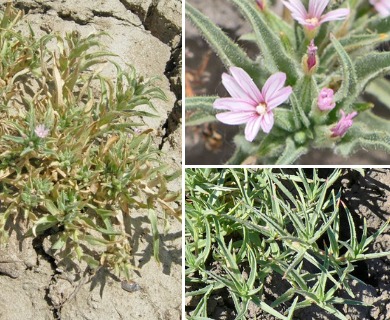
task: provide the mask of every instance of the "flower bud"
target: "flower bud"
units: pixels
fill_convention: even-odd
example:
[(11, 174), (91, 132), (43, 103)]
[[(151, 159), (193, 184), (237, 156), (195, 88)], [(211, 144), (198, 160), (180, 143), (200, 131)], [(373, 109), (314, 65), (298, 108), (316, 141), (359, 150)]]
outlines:
[(311, 40), (307, 53), (303, 58), (302, 63), (303, 61), (303, 67), (306, 74), (311, 75), (315, 72), (318, 66), (317, 46), (315, 46), (314, 41), (315, 40)]
[(265, 6), (265, 0), (256, 0), (257, 6), (258, 6), (260, 10), (264, 10)]
[(317, 101), (318, 108), (322, 111), (327, 111), (331, 110), (335, 107), (334, 96), (334, 92), (332, 89), (328, 88), (323, 88), (320, 92), (318, 98), (318, 103)]
[(353, 121), (352, 119), (357, 116), (358, 113), (356, 111), (346, 115), (344, 111), (340, 109), (340, 112), (342, 116), (338, 123), (332, 128), (331, 129), (332, 133), (331, 137), (343, 137), (351, 126), (353, 125)]

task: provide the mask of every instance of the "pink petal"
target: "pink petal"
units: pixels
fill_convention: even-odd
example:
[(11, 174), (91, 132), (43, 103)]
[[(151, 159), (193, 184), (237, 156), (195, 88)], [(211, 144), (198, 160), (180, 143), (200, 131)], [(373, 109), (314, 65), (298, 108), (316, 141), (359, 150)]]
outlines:
[(305, 21), (308, 16), (308, 14), (306, 8), (305, 8), (300, 0), (289, 0), (289, 2), (287, 1), (283, 1), (283, 3), (291, 12), (292, 17), (296, 20), (300, 22), (301, 22)]
[(286, 74), (282, 72), (278, 72), (270, 76), (264, 85), (262, 89), (262, 93), (265, 100), (268, 104), (268, 101), (272, 99), (274, 94), (283, 87), (284, 84), (286, 80)]
[(264, 102), (263, 97), (260, 91), (248, 74), (242, 69), (237, 67), (232, 67), (231, 66), (230, 71), (236, 81), (240, 86), (248, 95), (252, 100), (259, 102)]
[(232, 112), (226, 112), (217, 114), (216, 117), (218, 120), (226, 124), (232, 125), (236, 125), (245, 123), (249, 121), (253, 116), (257, 115), (257, 113), (251, 112), (236, 112), (230, 111)]
[(309, 16), (312, 17), (316, 17), (319, 19), (324, 11), (329, 2), (329, 0), (310, 0), (309, 5)]
[(262, 129), (265, 133), (269, 133), (272, 128), (274, 124), (274, 116), (273, 112), (268, 112), (264, 114), (262, 118), (261, 125)]
[(292, 88), (289, 86), (287, 87), (285, 87), (278, 91), (272, 98), (272, 99), (267, 102), (267, 104), (268, 110), (271, 110), (278, 106), (287, 100), (292, 92)]
[(358, 112), (355, 111), (351, 113), (352, 114), (347, 115), (347, 118), (351, 120), (352, 119), (358, 115)]
[(336, 20), (342, 20), (346, 18), (349, 15), (350, 11), (349, 9), (343, 8), (341, 9), (339, 9), (331, 11), (321, 17), (320, 23)]
[(246, 100), (249, 98), (248, 95), (241, 87), (233, 77), (228, 74), (224, 73), (222, 76), (222, 82), (224, 86), (229, 93), (233, 98), (237, 98)]
[(256, 107), (257, 106), (250, 103), (249, 104), (246, 100), (231, 98), (218, 98), (220, 99), (216, 99), (213, 105), (214, 109), (219, 109), (233, 111), (250, 111), (254, 112)]
[(260, 130), (260, 129), (262, 126), (262, 117), (260, 116), (256, 116), (249, 120), (245, 128), (245, 136), (246, 140), (252, 142), (255, 138)]
[(390, 3), (387, 3), (379, 2), (374, 5), (376, 9), (381, 17), (386, 17), (390, 15)]

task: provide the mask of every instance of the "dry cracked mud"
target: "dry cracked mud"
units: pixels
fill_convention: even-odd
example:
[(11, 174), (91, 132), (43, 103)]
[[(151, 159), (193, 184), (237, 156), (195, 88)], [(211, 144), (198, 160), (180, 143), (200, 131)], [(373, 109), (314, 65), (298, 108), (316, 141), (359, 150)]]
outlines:
[[(151, 236), (147, 219), (144, 215), (134, 215), (133, 220), (134, 231), (133, 238), (134, 264), (139, 268), (134, 279), (141, 287), (140, 291), (130, 292), (122, 290), (120, 280), (102, 268), (94, 274), (85, 271), (77, 265), (57, 261), (48, 248), (48, 238), (25, 239), (21, 242), (22, 226), (13, 226), (14, 231), (6, 248), (0, 247), (0, 320), (39, 319), (149, 319), (175, 320), (181, 318), (181, 224), (176, 220), (169, 221), (171, 225), (167, 234), (160, 239), (160, 264), (154, 260)], [(14, 0), (15, 6), (25, 11), (27, 19), (38, 37), (47, 33), (77, 31), (84, 37), (92, 33), (104, 32), (108, 35), (103, 38), (105, 49), (118, 55), (112, 58), (124, 68), (127, 64), (133, 65), (139, 74), (147, 78), (159, 76), (158, 84), (168, 97), (167, 101), (155, 101), (159, 117), (152, 119), (144, 119), (145, 126), (155, 129), (155, 141), (167, 155), (166, 159), (173, 167), (180, 168), (182, 156), (181, 145), (181, 57), (181, 23), (182, 1), (176, 0)], [(173, 190), (179, 190), (182, 186), (178, 183), (168, 186)], [(0, 5), (7, 1), (0, 0)]]

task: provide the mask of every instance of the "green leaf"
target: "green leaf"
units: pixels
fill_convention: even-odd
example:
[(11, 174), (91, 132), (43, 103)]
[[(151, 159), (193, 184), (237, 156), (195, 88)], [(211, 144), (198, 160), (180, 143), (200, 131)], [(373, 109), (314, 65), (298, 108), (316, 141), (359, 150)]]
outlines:
[(39, 234), (40, 234), (44, 231), (52, 227), (57, 224), (58, 224), (58, 221), (56, 217), (52, 216), (44, 216), (37, 220), (34, 225), (29, 231), (27, 234), (29, 236), (34, 235), (35, 237)]
[(290, 110), (285, 109), (281, 108), (276, 108), (275, 110), (274, 108), (275, 124), (276, 126), (286, 131), (290, 132), (294, 132), (296, 128), (296, 124), (295, 121), (296, 119), (294, 113)]
[(60, 236), (60, 238), (52, 245), (51, 249), (55, 250), (59, 250), (63, 248), (63, 247), (66, 243), (66, 241), (68, 237), (65, 233), (64, 235)]
[(306, 115), (304, 111), (304, 110), (299, 103), (297, 98), (294, 92), (292, 92), (291, 96), (290, 94), (290, 99), (294, 114), (294, 120), (295, 126), (297, 130), (301, 128), (300, 121), (308, 129), (310, 125), (310, 121)]
[(186, 111), (201, 110), (212, 115), (216, 114), (216, 110), (214, 108), (213, 110), (213, 105), (214, 101), (220, 97), (216, 96), (198, 96), (196, 97), (190, 97), (185, 99), (185, 107)]
[(250, 74), (254, 64), (248, 57), (244, 51), (219, 28), (199, 11), (192, 6), (187, 1), (185, 4), (185, 12), (186, 16), (198, 29), (226, 67), (227, 68), (234, 66), (240, 67), (246, 70)]
[(287, 318), (277, 311), (264, 302), (260, 300), (258, 304), (261, 309), (277, 318), (278, 319), (284, 320), (288, 320), (288, 318)]
[(344, 99), (343, 103), (345, 112), (350, 112), (350, 107), (354, 101), (356, 97), (357, 93), (357, 78), (354, 66), (349, 56), (343, 47), (333, 34), (331, 34), (330, 37), (332, 43), (339, 57), (343, 72), (343, 80), (341, 86), (335, 96), (335, 100), (336, 102)]
[(205, 123), (217, 121), (216, 120), (215, 116), (219, 110), (213, 109), (213, 103), (219, 97), (193, 97), (189, 98), (186, 98), (186, 102), (185, 105), (186, 111), (196, 111), (186, 116), (186, 126), (194, 126), (199, 125)]
[[(350, 54), (362, 48), (366, 48), (366, 50), (375, 48), (375, 46), (383, 42), (389, 41), (389, 35), (383, 34), (358, 34), (360, 35), (355, 35), (339, 40), (340, 45), (344, 48), (344, 50)], [(321, 55), (320, 64), (321, 71), (326, 72), (328, 67), (331, 62), (336, 56), (337, 52), (335, 46), (328, 45), (324, 51)]]
[(287, 84), (294, 84), (297, 80), (299, 76), (296, 62), (291, 57), (287, 55), (281, 41), (263, 18), (255, 7), (253, 1), (243, 0), (229, 0), (233, 3), (241, 10), (251, 24), (258, 39), (258, 45), (267, 67), (270, 73), (274, 73), (278, 71), (286, 72), (287, 78)]
[(376, 99), (380, 100), (379, 101), (390, 109), (390, 81), (384, 78), (379, 78), (373, 80), (369, 83), (365, 89), (365, 92), (374, 95)]
[(358, 89), (362, 91), (369, 81), (374, 78), (381, 74), (387, 74), (390, 70), (390, 52), (376, 52), (367, 54), (358, 59), (355, 64), (356, 73), (357, 73), (358, 84), (359, 88)]
[(248, 158), (248, 157), (256, 152), (257, 147), (255, 143), (248, 142), (243, 134), (236, 134), (234, 138), (234, 142), (236, 146), (236, 147), (235, 151), (233, 155), (227, 162), (227, 164), (239, 165), (240, 164)]
[(375, 31), (378, 33), (390, 33), (390, 19), (388, 18), (384, 18), (378, 15), (374, 15), (368, 22), (367, 25), (364, 26), (366, 30), (370, 30)]
[(55, 216), (57, 216), (61, 215), (62, 212), (58, 209), (56, 205), (49, 199), (45, 199), (44, 201), (44, 205), (46, 209), (47, 209), (49, 213)]
[(305, 114), (307, 114), (311, 111), (313, 102), (317, 99), (319, 90), (318, 89), (316, 82), (313, 77), (309, 76), (303, 76), (298, 82), (294, 89), (298, 98), (298, 102), (293, 100), (296, 98), (292, 95), (291, 100), (292, 104), (294, 104), (294, 109), (297, 109), (299, 116), (305, 116), (301, 120), (306, 127), (310, 127), (310, 122)]
[(286, 146), (283, 152), (280, 157), (279, 157), (275, 163), (276, 164), (283, 165), (292, 164), (302, 156), (308, 152), (308, 148), (304, 146), (296, 146), (294, 142), (291, 138), (287, 138), (286, 141)]

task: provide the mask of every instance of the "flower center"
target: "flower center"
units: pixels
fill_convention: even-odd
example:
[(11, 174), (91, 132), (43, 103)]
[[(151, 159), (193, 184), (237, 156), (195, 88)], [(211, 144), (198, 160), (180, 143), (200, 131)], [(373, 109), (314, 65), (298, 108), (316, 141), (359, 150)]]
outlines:
[(311, 17), (313, 18), (309, 18), (304, 21), (308, 22), (312, 27), (314, 27), (318, 26), (319, 22), (318, 18), (316, 17)]
[(256, 108), (257, 113), (260, 115), (264, 115), (267, 111), (267, 105), (264, 103), (259, 103), (259, 104)]

